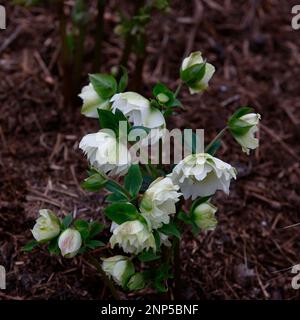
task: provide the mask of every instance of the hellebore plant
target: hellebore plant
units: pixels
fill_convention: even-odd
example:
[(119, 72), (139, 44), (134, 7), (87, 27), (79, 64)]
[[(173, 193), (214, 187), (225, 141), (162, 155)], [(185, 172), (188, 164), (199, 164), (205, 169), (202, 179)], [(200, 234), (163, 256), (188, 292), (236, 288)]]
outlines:
[[(66, 258), (71, 258), (81, 253), (87, 253), (90, 260), (97, 268), (115, 298), (120, 298), (113, 282), (126, 291), (136, 291), (150, 286), (160, 292), (173, 291), (174, 297), (179, 297), (180, 285), (180, 241), (185, 231), (190, 228), (195, 236), (200, 232), (207, 232), (216, 228), (217, 222), (216, 213), (217, 207), (212, 204), (215, 193), (219, 190), (229, 194), (231, 180), (236, 178), (237, 172), (233, 166), (213, 156), (220, 145), (220, 140), (226, 131), (230, 132), (246, 153), (258, 147), (258, 141), (255, 136), (261, 116), (247, 107), (242, 107), (231, 116), (226, 126), (207, 147), (200, 152), (196, 152), (195, 139), (189, 144), (190, 152), (181, 161), (167, 165), (163, 163), (153, 164), (151, 160), (145, 161), (145, 156), (136, 157), (129, 146), (133, 147), (137, 144), (148, 147), (157, 146), (160, 157), (165, 148), (168, 116), (179, 114), (182, 105), (177, 97), (183, 84), (187, 86), (191, 94), (200, 94), (207, 89), (215, 70), (214, 66), (205, 61), (200, 52), (195, 52), (184, 59), (180, 71), (180, 79), (181, 83), (175, 93), (160, 82), (153, 87), (153, 97), (148, 99), (135, 92), (125, 92), (128, 76), (125, 67), (119, 83), (113, 76), (105, 74), (90, 74), (90, 83), (82, 89), (80, 96), (83, 100), (82, 113), (89, 117), (98, 118), (101, 130), (83, 137), (79, 146), (87, 157), (91, 167), (82, 185), (84, 189), (91, 192), (108, 191), (105, 199), (108, 204), (104, 209), (104, 213), (110, 225), (111, 236), (107, 245), (110, 249), (96, 258), (86, 252), (104, 244), (96, 238), (105, 227), (96, 222), (88, 222), (81, 220), (72, 221), (72, 216), (67, 216), (62, 222), (53, 212), (43, 209), (32, 231), (35, 240), (26, 245), (24, 249), (28, 251), (38, 245), (47, 244), (50, 252), (59, 253)], [(134, 132), (139, 141), (128, 139)], [(120, 123), (125, 124), (125, 131), (120, 130)], [(116, 255), (112, 255), (111, 250), (116, 250)], [(152, 134), (154, 129), (159, 134)]]

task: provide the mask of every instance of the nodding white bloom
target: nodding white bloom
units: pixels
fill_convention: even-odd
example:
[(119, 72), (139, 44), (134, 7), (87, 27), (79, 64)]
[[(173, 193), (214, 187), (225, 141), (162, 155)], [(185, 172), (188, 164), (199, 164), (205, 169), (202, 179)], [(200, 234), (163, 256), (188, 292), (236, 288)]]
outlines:
[(71, 258), (75, 256), (78, 252), (81, 247), (82, 243), (82, 239), (80, 234), (77, 230), (69, 228), (68, 228), (61, 234), (58, 241), (58, 245), (61, 251), (62, 256), (66, 258)]
[(111, 98), (112, 106), (112, 111), (114, 112), (118, 109), (123, 112), (124, 115), (128, 117), (129, 121), (135, 126), (143, 126), (151, 129), (158, 128), (165, 128), (165, 119), (162, 113), (157, 109), (150, 106), (150, 101), (141, 95), (137, 93), (133, 92), (117, 93)]
[(117, 255), (109, 258), (103, 259), (102, 266), (103, 271), (110, 277), (112, 277), (115, 282), (119, 285), (121, 286), (125, 286), (130, 277), (134, 274), (135, 270), (134, 269), (133, 263), (128, 259), (128, 257), (120, 255)]
[(217, 219), (215, 218), (215, 214), (217, 210), (217, 208), (210, 203), (208, 201), (197, 206), (194, 210), (192, 214), (193, 220), (196, 224), (201, 230), (214, 230), (217, 224)]
[(97, 92), (95, 90), (92, 84), (91, 83), (88, 85), (83, 87), (81, 92), (79, 96), (83, 101), (83, 105), (81, 111), (82, 114), (88, 117), (97, 118), (98, 118), (98, 114), (97, 109), (103, 109), (108, 110), (110, 106), (109, 100), (106, 100), (99, 96)]
[(149, 231), (148, 227), (138, 220), (128, 221), (114, 227), (113, 230), (113, 234), (110, 239), (110, 243), (113, 248), (117, 244), (123, 249), (125, 253), (130, 253), (137, 254), (145, 249), (147, 250), (151, 248), (156, 252), (156, 247), (155, 240), (153, 234)]
[[(210, 63), (206, 63), (205, 68), (205, 73), (202, 79), (194, 83), (188, 84), (190, 93), (192, 94), (196, 93), (200, 93), (207, 89), (208, 85), (209, 82), (213, 75), (215, 71), (215, 67), (211, 64)], [(192, 66), (196, 64), (200, 64), (205, 62), (204, 61), (202, 55), (203, 54), (199, 51), (191, 53), (187, 58), (186, 57), (183, 61), (181, 66), (181, 70), (183, 71)]]
[(174, 185), (170, 177), (163, 178), (161, 177), (152, 182), (149, 187), (144, 194), (140, 206), (140, 210), (145, 218), (149, 220), (151, 224), (153, 229), (159, 228), (164, 224), (168, 224), (170, 221), (170, 215), (176, 212), (175, 204), (178, 202), (181, 195), (178, 191), (180, 186)]
[(114, 136), (102, 131), (91, 134), (89, 134), (83, 137), (78, 147), (86, 154), (90, 164), (100, 171), (111, 176), (122, 175), (126, 174), (131, 164), (131, 158), (130, 153), (125, 145), (119, 143)]
[[(249, 155), (251, 149), (256, 149), (259, 145), (259, 139), (255, 138), (255, 134), (258, 130), (258, 125), (262, 115), (255, 113), (249, 113), (235, 119), (234, 121), (230, 123), (229, 127), (234, 137), (237, 141), (242, 147), (243, 152)], [(240, 133), (239, 131), (240, 128)]]
[(188, 156), (177, 164), (170, 175), (173, 183), (179, 185), (185, 199), (192, 197), (193, 200), (200, 196), (203, 197), (213, 195), (218, 190), (222, 190), (229, 195), (229, 190), (230, 182), (232, 178), (236, 179), (236, 170), (229, 164), (206, 153), (200, 153), (198, 154), (193, 154)]
[(36, 241), (41, 242), (47, 241), (50, 240), (55, 237), (60, 233), (60, 222), (58, 218), (52, 211), (46, 209), (42, 209), (38, 211), (40, 216), (36, 221), (36, 223), (31, 231)]

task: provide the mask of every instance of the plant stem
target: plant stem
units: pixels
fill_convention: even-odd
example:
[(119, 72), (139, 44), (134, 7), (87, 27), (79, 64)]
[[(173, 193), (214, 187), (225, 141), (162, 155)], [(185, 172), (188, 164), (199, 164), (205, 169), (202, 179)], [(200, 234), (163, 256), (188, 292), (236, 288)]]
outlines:
[(101, 52), (103, 39), (104, 33), (104, 16), (106, 1), (109, 1), (107, 0), (98, 0), (97, 2), (98, 12), (97, 19), (97, 23), (95, 37), (94, 59), (93, 66), (93, 71), (97, 73), (100, 69), (101, 63)]
[(208, 145), (207, 147), (206, 145), (205, 152), (207, 152), (209, 150), (216, 141), (222, 138), (225, 133), (227, 129), (227, 126), (221, 130), (217, 135)]
[(117, 290), (112, 282), (107, 276), (103, 270), (99, 262), (94, 257), (89, 254), (87, 254), (88, 260), (97, 270), (100, 274), (105, 284), (109, 289), (111, 293), (115, 300), (121, 300), (120, 296)]
[(181, 80), (177, 88), (176, 89), (174, 96), (177, 97), (182, 87), (182, 83)]

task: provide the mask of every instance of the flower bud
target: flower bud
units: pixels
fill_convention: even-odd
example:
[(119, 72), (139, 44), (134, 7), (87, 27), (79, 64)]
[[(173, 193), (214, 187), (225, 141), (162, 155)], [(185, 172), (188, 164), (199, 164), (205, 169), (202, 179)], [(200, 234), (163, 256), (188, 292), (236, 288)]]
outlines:
[(217, 210), (217, 208), (208, 202), (206, 202), (197, 206), (193, 212), (192, 216), (194, 221), (196, 224), (200, 229), (205, 231), (210, 230), (214, 230), (217, 224), (217, 221), (215, 217), (215, 213)]
[(115, 282), (119, 285), (124, 287), (128, 281), (128, 280), (134, 273), (135, 272), (133, 264), (127, 257), (121, 255), (117, 255), (109, 258), (103, 259), (102, 268), (105, 273), (110, 277), (112, 277)]
[(58, 218), (52, 211), (46, 209), (43, 209), (39, 210), (40, 217), (37, 219), (36, 223), (31, 231), (33, 235), (34, 238), (39, 242), (45, 242), (57, 236), (60, 232), (60, 222)]
[(80, 233), (76, 230), (69, 228), (68, 228), (61, 234), (58, 241), (58, 245), (61, 251), (62, 256), (66, 258), (71, 258), (75, 256), (78, 252), (82, 244), (82, 241)]
[(127, 285), (128, 289), (131, 291), (137, 291), (143, 289), (145, 286), (145, 281), (143, 275), (140, 273), (135, 273), (130, 279)]
[(259, 144), (259, 139), (255, 138), (255, 134), (258, 130), (258, 124), (261, 118), (260, 114), (255, 113), (251, 113), (251, 108), (241, 108), (231, 117), (228, 123), (229, 129), (233, 136), (236, 140), (242, 147), (243, 152), (249, 155), (250, 149), (256, 149)]
[(81, 113), (87, 117), (98, 118), (98, 114), (97, 109), (103, 109), (108, 110), (109, 108), (109, 100), (106, 100), (99, 96), (97, 92), (95, 90), (92, 84), (91, 83), (88, 85), (83, 87), (81, 92), (79, 96), (83, 101), (83, 105), (81, 111)]
[(201, 51), (191, 53), (188, 57), (183, 60), (181, 68), (181, 78), (188, 86), (191, 94), (200, 93), (207, 89), (209, 80), (211, 79), (215, 71), (215, 67), (212, 64), (204, 62)]

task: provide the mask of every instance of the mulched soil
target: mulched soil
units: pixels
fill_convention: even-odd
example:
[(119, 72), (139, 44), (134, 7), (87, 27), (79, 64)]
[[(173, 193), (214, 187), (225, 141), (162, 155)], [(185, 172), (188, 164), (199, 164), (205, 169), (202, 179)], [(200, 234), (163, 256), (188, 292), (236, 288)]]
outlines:
[[(175, 0), (168, 15), (156, 13), (149, 27), (148, 54), (144, 75), (145, 86), (142, 93), (148, 95), (151, 87), (158, 79), (173, 88), (177, 86), (178, 69), (185, 54), (200, 49), (216, 67), (217, 71), (209, 90), (202, 96), (190, 96), (185, 89), (181, 94), (186, 109), (179, 118), (172, 118), (171, 127), (205, 128), (205, 137), (208, 142), (223, 126), (226, 120), (236, 108), (242, 105), (251, 105), (263, 116), (260, 133), (261, 147), (248, 158), (230, 137), (226, 137), (218, 157), (237, 166), (240, 178), (232, 185), (230, 196), (220, 194), (213, 200), (219, 209), (218, 214), (219, 224), (216, 231), (194, 238), (188, 230), (181, 246), (182, 260), (181, 271), (184, 282), (182, 293), (183, 299), (299, 299), (300, 292), (291, 288), (291, 266), (300, 263), (300, 226), (284, 228), (300, 222), (300, 146), (300, 102), (299, 98), (300, 42), (299, 32), (290, 27), (292, 1), (264, 0), (241, 1), (223, 0), (181, 1)], [(108, 299), (110, 295), (93, 268), (80, 257), (70, 260), (50, 256), (45, 250), (35, 250), (28, 255), (19, 250), (31, 237), (30, 231), (40, 208), (51, 208), (62, 216), (73, 211), (80, 217), (102, 219), (102, 207), (101, 196), (84, 192), (79, 185), (86, 175), (87, 163), (77, 147), (82, 135), (97, 130), (97, 121), (80, 116), (80, 107), (74, 106), (70, 111), (63, 108), (61, 92), (61, 70), (57, 67), (58, 51), (58, 21), (53, 9), (40, 7), (28, 9), (12, 5), (10, 1), (3, 1), (7, 8), (8, 28), (0, 33), (0, 262), (7, 269), (7, 290), (0, 292), (0, 299)], [(106, 15), (105, 36), (102, 71), (109, 72), (110, 68), (118, 63), (123, 43), (113, 32), (117, 16), (113, 8), (117, 1), (112, 0)], [(86, 73), (91, 72), (92, 40), (87, 38)], [(147, 289), (137, 295), (149, 299), (162, 297)], [(101, 248), (95, 252), (95, 256), (104, 256)], [(135, 298), (137, 294), (126, 294), (125, 298)], [(87, 83), (87, 77), (83, 75), (83, 83)], [(130, 65), (135, 66), (132, 58)]]

